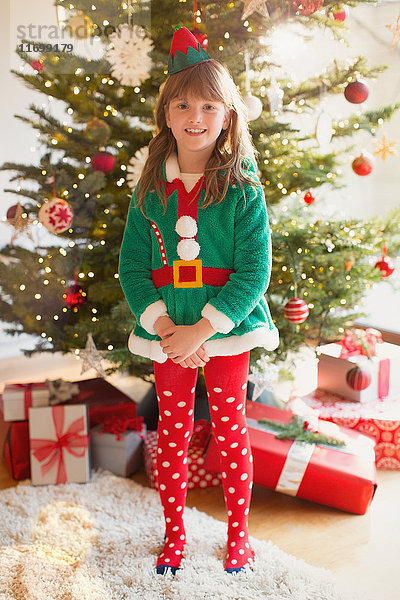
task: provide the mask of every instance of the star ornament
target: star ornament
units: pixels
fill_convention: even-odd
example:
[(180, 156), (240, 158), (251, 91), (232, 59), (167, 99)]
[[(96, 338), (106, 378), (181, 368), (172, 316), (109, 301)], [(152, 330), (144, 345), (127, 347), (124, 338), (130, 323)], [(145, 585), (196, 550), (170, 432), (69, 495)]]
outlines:
[(94, 368), (97, 372), (100, 377), (106, 377), (106, 374), (101, 362), (104, 356), (105, 352), (98, 351), (96, 347), (91, 333), (88, 333), (85, 349), (79, 350), (79, 356), (82, 360), (82, 364), (81, 375), (92, 368)]
[(265, 0), (242, 0), (244, 4), (243, 11), (241, 19), (245, 20), (255, 12), (259, 13), (261, 16), (269, 18), (269, 14), (267, 6)]
[(388, 155), (396, 155), (396, 151), (394, 149), (395, 144), (396, 146), (396, 141), (388, 141), (384, 135), (380, 140), (374, 143), (376, 150), (373, 154), (376, 156), (380, 156), (383, 161), (386, 161)]
[(400, 41), (400, 11), (399, 13), (396, 22), (386, 26), (393, 34), (393, 38), (391, 46), (391, 49), (394, 49)]

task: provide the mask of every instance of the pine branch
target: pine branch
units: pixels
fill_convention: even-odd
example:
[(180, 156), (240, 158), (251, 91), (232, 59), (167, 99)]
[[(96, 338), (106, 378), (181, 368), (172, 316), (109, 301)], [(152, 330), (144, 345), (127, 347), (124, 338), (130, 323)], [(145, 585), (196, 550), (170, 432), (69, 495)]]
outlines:
[(310, 429), (307, 421), (301, 417), (293, 415), (289, 423), (282, 423), (278, 421), (263, 419), (259, 419), (258, 423), (265, 425), (279, 433), (276, 434), (277, 439), (291, 439), (309, 444), (322, 444), (337, 447), (342, 447), (346, 445), (344, 441), (338, 440), (332, 437), (324, 435)]

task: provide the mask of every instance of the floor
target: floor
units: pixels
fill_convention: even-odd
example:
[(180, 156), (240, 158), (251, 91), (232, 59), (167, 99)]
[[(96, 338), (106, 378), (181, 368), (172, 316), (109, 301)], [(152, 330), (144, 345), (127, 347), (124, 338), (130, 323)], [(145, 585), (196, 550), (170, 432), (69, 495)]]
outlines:
[[(398, 600), (400, 596), (398, 588), (398, 552), (400, 525), (400, 471), (380, 471), (378, 473), (378, 488), (371, 506), (366, 515), (360, 516), (346, 513), (310, 502), (284, 495), (258, 486), (254, 486), (249, 522), (251, 536), (261, 539), (270, 540), (283, 550), (311, 564), (329, 569), (350, 589), (365, 589), (377, 600)], [(81, 374), (79, 362), (72, 356), (46, 356), (46, 363), (39, 354), (29, 359), (22, 357), (0, 360), (0, 393), (3, 381), (38, 381), (40, 377), (74, 379), (96, 376), (93, 372)], [(188, 491), (187, 505), (203, 511), (217, 519), (227, 521), (221, 487)], [(111, 382), (135, 399), (142, 382), (118, 375), (110, 378)], [(4, 465), (0, 462), (0, 489), (15, 485)], [(306, 380), (309, 387), (315, 384), (312, 368), (303, 382), (299, 381), (300, 389)], [(144, 485), (149, 485), (145, 474), (141, 472), (133, 476), (134, 480)], [(299, 364), (298, 371), (304, 373), (304, 365)], [(46, 364), (46, 376), (43, 368)]]

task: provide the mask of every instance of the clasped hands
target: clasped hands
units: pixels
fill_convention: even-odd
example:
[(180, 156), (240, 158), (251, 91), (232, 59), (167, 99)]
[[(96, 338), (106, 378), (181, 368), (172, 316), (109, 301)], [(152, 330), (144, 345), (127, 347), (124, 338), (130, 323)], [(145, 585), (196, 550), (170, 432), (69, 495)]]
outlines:
[(163, 351), (174, 363), (179, 364), (183, 367), (197, 368), (203, 366), (209, 361), (209, 357), (202, 344), (215, 333), (215, 331), (208, 320), (203, 318), (197, 323), (191, 326), (181, 325), (176, 325), (169, 316), (166, 315), (158, 318), (154, 326), (154, 330), (161, 339), (160, 345)]

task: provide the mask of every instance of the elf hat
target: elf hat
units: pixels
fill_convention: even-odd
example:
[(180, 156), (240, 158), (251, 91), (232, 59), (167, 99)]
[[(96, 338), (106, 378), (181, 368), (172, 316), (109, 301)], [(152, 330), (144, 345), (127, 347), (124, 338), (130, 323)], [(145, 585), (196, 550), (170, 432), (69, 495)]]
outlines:
[(193, 34), (185, 27), (178, 27), (174, 33), (171, 46), (168, 62), (168, 74), (174, 74), (197, 64), (211, 60), (211, 58), (207, 53)]

